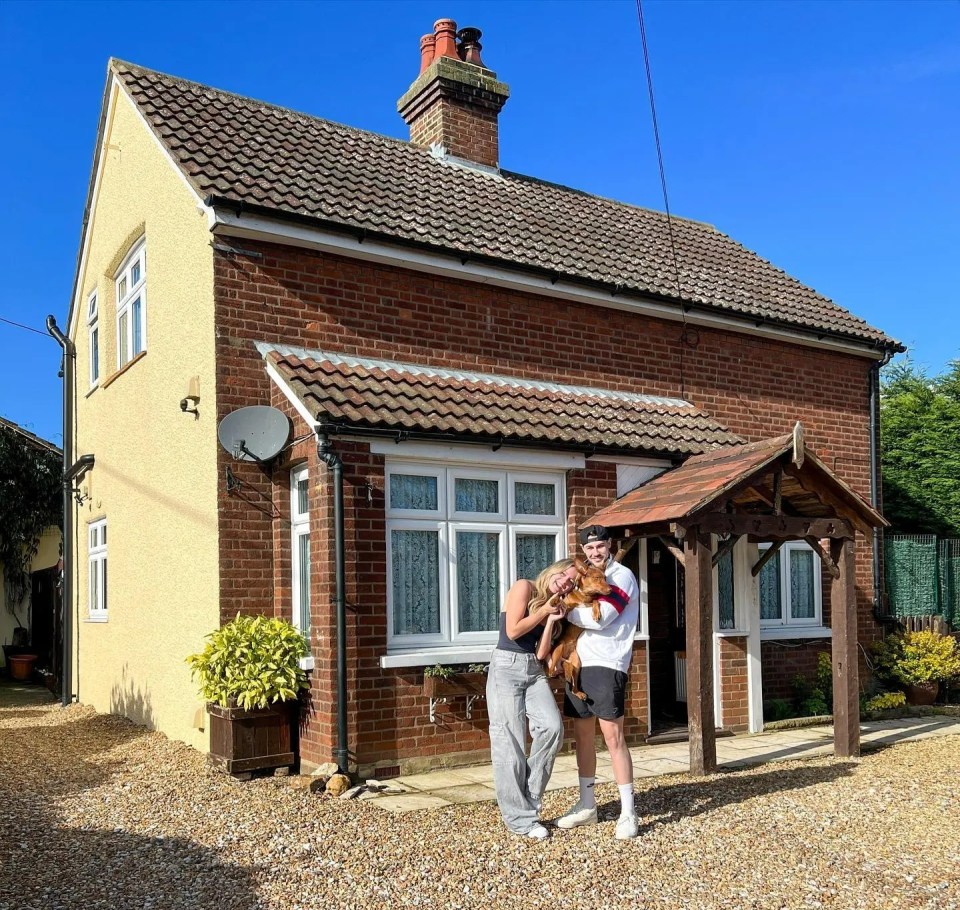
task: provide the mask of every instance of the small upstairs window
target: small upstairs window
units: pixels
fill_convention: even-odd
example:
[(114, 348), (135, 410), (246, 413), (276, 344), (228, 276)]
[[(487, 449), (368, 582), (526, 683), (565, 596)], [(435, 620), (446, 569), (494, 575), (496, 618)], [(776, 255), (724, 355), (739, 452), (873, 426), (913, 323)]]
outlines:
[(100, 372), (99, 347), (98, 295), (95, 289), (88, 298), (88, 326), (89, 348), (89, 382), (91, 390), (98, 385)]
[(140, 353), (146, 349), (146, 273), (145, 240), (141, 240), (127, 257), (116, 276), (117, 326), (117, 367), (121, 368)]

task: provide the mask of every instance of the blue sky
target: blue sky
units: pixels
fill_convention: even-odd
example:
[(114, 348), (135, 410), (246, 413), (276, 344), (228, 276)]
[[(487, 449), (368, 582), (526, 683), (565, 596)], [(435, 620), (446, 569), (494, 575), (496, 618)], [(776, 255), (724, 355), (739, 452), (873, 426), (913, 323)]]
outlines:
[[(4, 2), (0, 6), (0, 148), (5, 216), (0, 223), (0, 317), (42, 330), (48, 312), (66, 322), (107, 61), (111, 56), (383, 134), (408, 137), (394, 104), (418, 73), (418, 39), (442, 16), (483, 29), (484, 60), (512, 89), (501, 119), (501, 164), (506, 168), (651, 208), (663, 210), (634, 0), (619, 2), (216, 2)], [(644, 9), (672, 212), (711, 224), (910, 347), (913, 359), (936, 374), (960, 354), (957, 311), (960, 260), (960, 2), (672, 2), (645, 0)], [(0, 322), (0, 414), (60, 443), (59, 349), (52, 339)]]

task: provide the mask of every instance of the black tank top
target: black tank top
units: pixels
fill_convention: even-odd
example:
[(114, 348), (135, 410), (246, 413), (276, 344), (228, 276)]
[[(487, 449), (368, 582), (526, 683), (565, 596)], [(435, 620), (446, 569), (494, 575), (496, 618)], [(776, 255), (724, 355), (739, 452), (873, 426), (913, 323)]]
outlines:
[(506, 632), (506, 613), (501, 611), (499, 622), (499, 636), (498, 649), (511, 652), (535, 654), (544, 626), (539, 625), (515, 640), (511, 640)]

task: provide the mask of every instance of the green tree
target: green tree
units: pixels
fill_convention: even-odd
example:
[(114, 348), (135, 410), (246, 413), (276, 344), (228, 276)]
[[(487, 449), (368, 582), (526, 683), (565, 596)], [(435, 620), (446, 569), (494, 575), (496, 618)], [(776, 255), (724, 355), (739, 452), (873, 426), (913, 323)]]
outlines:
[(30, 565), (44, 530), (53, 525), (62, 526), (62, 504), (61, 493), (62, 461), (58, 454), (42, 446), (34, 444), (14, 429), (0, 424), (0, 564), (2, 562), (7, 605), (19, 623), (21, 618), (14, 611), (28, 591)]
[(905, 360), (893, 363), (884, 371), (881, 383), (881, 461), (883, 476), (884, 512), (895, 533), (931, 533), (946, 537), (960, 537), (960, 360), (953, 360), (944, 374), (932, 378), (921, 368)]

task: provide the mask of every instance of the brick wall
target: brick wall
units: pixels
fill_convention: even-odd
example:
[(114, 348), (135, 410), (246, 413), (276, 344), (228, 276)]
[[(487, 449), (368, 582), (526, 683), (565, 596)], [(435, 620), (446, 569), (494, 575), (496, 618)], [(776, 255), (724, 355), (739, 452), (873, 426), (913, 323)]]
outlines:
[[(869, 495), (868, 360), (701, 328), (696, 345), (681, 344), (678, 324), (269, 244), (243, 242), (260, 257), (215, 252), (218, 418), (240, 406), (270, 402), (295, 414), (267, 377), (254, 341), (286, 343), (363, 356), (670, 396), (683, 395), (749, 440), (787, 433), (800, 418), (811, 444), (833, 469), (863, 495)], [(378, 668), (386, 637), (383, 463), (364, 446), (336, 442), (345, 462), (351, 749), (359, 762), (472, 751), (486, 748), (486, 714), (481, 708), (468, 723), (457, 705), (429, 725), (419, 669), (384, 672)], [(305, 445), (272, 473), (218, 453), (221, 478), (228, 466), (244, 486), (235, 494), (220, 494), (221, 615), (289, 609), (289, 502), (289, 468), (294, 459), (307, 460), (311, 478), (314, 628), (311, 719), (304, 729), (303, 752), (312, 761), (327, 761), (335, 739), (335, 645), (331, 500), (326, 467), (318, 464), (312, 445)], [(587, 470), (569, 473), (570, 549), (574, 551), (576, 524), (616, 495), (616, 466), (592, 462)], [(860, 541), (857, 571), (861, 639), (871, 639), (869, 545)], [(631, 694), (631, 739), (646, 731), (647, 681), (635, 672)], [(791, 666), (815, 666), (815, 646), (790, 651)], [(764, 679), (766, 698), (781, 677), (781, 661), (771, 659), (772, 677)], [(256, 506), (257, 491), (281, 514)], [(635, 667), (646, 660), (638, 651)]]
[(721, 637), (719, 643), (721, 722), (723, 727), (738, 732), (747, 731), (749, 724), (749, 709), (747, 677), (747, 639), (743, 637)]

